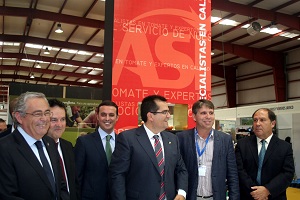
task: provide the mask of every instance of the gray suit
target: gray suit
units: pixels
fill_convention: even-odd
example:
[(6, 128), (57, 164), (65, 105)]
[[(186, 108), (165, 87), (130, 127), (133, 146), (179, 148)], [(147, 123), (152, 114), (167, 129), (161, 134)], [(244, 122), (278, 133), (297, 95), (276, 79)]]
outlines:
[[(237, 171), (236, 160), (232, 140), (231, 136), (219, 131), (214, 130), (214, 145), (212, 167), (211, 177), (212, 181), (213, 197), (214, 200), (226, 200), (226, 178), (228, 184), (230, 200), (240, 200), (238, 175)], [(181, 153), (189, 174), (189, 186), (188, 191), (187, 200), (196, 200), (197, 196), (198, 178), (198, 169), (196, 149), (195, 142), (195, 137), (194, 129), (189, 130), (177, 133), (180, 145)]]
[[(109, 170), (110, 174), (111, 190), (112, 200), (129, 200), (133, 199), (138, 200), (151, 200), (158, 199), (160, 188), (160, 183), (161, 177), (160, 175), (156, 157), (152, 146), (144, 127), (142, 125), (141, 127), (120, 133), (117, 139), (116, 148), (113, 154)], [(165, 169), (165, 190), (167, 199), (174, 199), (175, 196), (178, 189), (182, 189), (187, 191), (187, 172), (183, 161), (180, 154), (178, 139), (174, 134), (163, 131), (161, 135), (164, 147)]]

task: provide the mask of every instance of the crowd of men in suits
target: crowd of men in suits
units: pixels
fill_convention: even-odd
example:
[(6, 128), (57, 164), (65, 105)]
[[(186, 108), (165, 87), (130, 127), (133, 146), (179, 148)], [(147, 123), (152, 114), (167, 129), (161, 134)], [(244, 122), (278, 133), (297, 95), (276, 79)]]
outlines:
[(292, 145), (278, 138), (272, 131), (276, 123), (276, 115), (270, 110), (264, 107), (253, 112), (253, 130), (255, 134), (249, 137), (239, 140), (235, 150), (233, 145), (231, 136), (212, 128), (215, 120), (214, 107), (212, 102), (204, 99), (196, 101), (192, 107), (192, 116), (195, 122), (195, 127), (175, 134), (165, 131), (171, 116), (166, 98), (159, 95), (152, 95), (145, 97), (142, 101), (140, 114), (144, 123), (139, 127), (116, 134), (114, 128), (119, 118), (117, 105), (111, 101), (102, 101), (96, 109), (97, 117), (99, 125), (93, 133), (78, 137), (74, 148), (69, 141), (60, 138), (66, 129), (66, 107), (62, 102), (56, 99), (47, 100), (44, 94), (36, 92), (26, 92), (17, 97), (11, 104), (10, 113), (14, 121), (12, 127), (5, 135), (0, 135), (0, 200), (11, 200), (122, 200), (225, 200), (227, 193), (230, 200), (286, 200), (286, 190), (294, 176), (294, 166)]

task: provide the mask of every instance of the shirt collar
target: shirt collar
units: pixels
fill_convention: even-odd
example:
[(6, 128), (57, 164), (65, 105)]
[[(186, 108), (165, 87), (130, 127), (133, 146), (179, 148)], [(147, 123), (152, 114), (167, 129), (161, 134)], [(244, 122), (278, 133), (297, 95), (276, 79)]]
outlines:
[(143, 124), (144, 127), (146, 132), (149, 139), (153, 139), (153, 136), (156, 135), (158, 135), (161, 139), (161, 133), (159, 132), (158, 134), (154, 134), (150, 129), (149, 130), (145, 124)]
[[(34, 145), (37, 140), (29, 135), (29, 134), (25, 132), (23, 128), (20, 126), (18, 126), (17, 129), (24, 138), (28, 144), (30, 146)], [(39, 140), (42, 141), (42, 140), (43, 139)]]
[[(108, 135), (105, 131), (100, 128), (100, 125), (98, 129), (98, 130), (100, 137), (103, 141), (104, 138), (105, 140), (107, 135)], [(114, 131), (109, 134), (111, 135), (113, 140), (115, 140), (115, 132)]]
[[(273, 132), (269, 137), (265, 139), (266, 143), (269, 144), (271, 139), (273, 135)], [(260, 143), (262, 139), (261, 139), (257, 137), (256, 136), (257, 142), (257, 144), (261, 144)]]

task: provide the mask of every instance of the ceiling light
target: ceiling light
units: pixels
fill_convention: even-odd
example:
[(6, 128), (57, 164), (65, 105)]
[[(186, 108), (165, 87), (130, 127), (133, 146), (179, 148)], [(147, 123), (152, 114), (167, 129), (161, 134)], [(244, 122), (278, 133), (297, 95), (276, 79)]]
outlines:
[(272, 20), (270, 27), (272, 29), (277, 29), (276, 22), (273, 22)]
[(30, 78), (32, 79), (36, 78), (34, 76), (34, 73), (31, 73)]
[(59, 24), (58, 22), (57, 27), (55, 31), (57, 33), (63, 33), (62, 27), (60, 23)]
[(41, 68), (40, 64), (38, 63), (37, 62), (36, 68)]
[(49, 47), (46, 47), (44, 53), (45, 54), (50, 54), (50, 52), (48, 48)]
[(256, 35), (259, 31), (260, 33), (261, 27), (261, 25), (257, 22), (252, 22), (248, 28), (247, 29), (248, 34), (252, 36)]

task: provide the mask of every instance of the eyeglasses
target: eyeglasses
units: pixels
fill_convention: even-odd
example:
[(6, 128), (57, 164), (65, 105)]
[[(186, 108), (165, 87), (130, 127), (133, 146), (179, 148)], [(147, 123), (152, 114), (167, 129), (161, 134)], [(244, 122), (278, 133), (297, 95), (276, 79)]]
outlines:
[(48, 117), (52, 116), (52, 112), (50, 111), (46, 111), (44, 112), (40, 111), (36, 111), (32, 113), (24, 113), (27, 114), (31, 115), (35, 117), (40, 117), (44, 116)]
[(66, 120), (66, 118), (56, 119), (58, 118), (50, 118), (50, 122), (55, 123), (60, 122), (64, 123)]
[(152, 112), (150, 113), (157, 114), (161, 114), (165, 115), (170, 114), (169, 110), (163, 110), (165, 111), (160, 111)]

